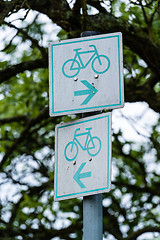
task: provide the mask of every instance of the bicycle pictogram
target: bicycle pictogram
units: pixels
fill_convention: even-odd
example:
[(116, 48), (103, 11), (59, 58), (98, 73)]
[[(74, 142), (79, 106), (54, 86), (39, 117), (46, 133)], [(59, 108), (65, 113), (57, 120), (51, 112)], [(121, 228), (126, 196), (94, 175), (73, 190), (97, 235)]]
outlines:
[[(62, 67), (62, 72), (66, 77), (70, 78), (74, 77), (79, 73), (81, 69), (85, 69), (89, 64), (92, 60), (91, 66), (93, 71), (97, 74), (102, 74), (106, 72), (109, 69), (110, 65), (110, 59), (105, 55), (99, 55), (99, 54), (95, 45), (89, 45), (90, 48), (93, 48), (93, 50), (86, 51), (82, 51), (81, 48), (74, 49), (73, 51), (75, 51), (75, 55), (73, 59), (69, 59), (66, 61), (64, 63)], [(86, 63), (84, 63), (82, 55), (85, 54), (91, 54), (89, 53), (93, 53)]]
[[(68, 143), (67, 144), (64, 151), (64, 154), (67, 161), (72, 161), (77, 157), (79, 149), (79, 147), (84, 151), (86, 150), (90, 156), (95, 156), (100, 152), (101, 148), (101, 141), (98, 136), (93, 136), (91, 135), (91, 131), (92, 127), (88, 128), (86, 128), (87, 132), (77, 133), (80, 129), (81, 128), (78, 128), (75, 130), (73, 140)], [(84, 144), (81, 143), (78, 137), (83, 136), (85, 136), (86, 134), (86, 139)]]

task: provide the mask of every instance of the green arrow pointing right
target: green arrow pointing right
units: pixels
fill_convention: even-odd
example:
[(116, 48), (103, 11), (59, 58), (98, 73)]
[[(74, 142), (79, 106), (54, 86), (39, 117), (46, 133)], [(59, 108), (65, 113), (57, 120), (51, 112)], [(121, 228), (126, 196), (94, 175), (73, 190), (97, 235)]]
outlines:
[(86, 105), (98, 91), (95, 87), (90, 84), (87, 80), (82, 80), (81, 82), (89, 89), (75, 91), (74, 94), (74, 96), (77, 96), (88, 95), (86, 99), (80, 104), (82, 105)]

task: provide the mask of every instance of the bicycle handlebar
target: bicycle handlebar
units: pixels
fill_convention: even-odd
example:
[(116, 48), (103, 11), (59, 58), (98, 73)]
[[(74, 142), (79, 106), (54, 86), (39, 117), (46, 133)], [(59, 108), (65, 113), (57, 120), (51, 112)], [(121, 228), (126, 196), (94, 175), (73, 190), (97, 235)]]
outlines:
[(78, 128), (74, 131), (76, 132), (80, 130), (80, 128)]
[(93, 47), (96, 51), (96, 46), (94, 45), (89, 45), (89, 47)]

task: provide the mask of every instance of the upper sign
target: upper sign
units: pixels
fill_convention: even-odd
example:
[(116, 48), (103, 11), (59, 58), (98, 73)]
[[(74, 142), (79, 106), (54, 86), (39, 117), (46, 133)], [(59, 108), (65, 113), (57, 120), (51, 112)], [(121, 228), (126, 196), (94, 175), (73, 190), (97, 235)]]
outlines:
[(123, 76), (122, 38), (122, 33), (114, 33), (112, 34), (98, 35), (62, 41), (55, 43), (50, 43), (49, 48), (49, 60), (50, 82), (50, 116), (63, 115), (86, 112), (96, 111), (104, 109), (111, 109), (123, 107), (124, 103)]
[(60, 124), (56, 126), (55, 135), (55, 177), (54, 198), (56, 201), (66, 199), (106, 192), (110, 190), (110, 185), (111, 153), (111, 113), (104, 113), (106, 114), (95, 115), (91, 117), (85, 118), (79, 120), (66, 123)]

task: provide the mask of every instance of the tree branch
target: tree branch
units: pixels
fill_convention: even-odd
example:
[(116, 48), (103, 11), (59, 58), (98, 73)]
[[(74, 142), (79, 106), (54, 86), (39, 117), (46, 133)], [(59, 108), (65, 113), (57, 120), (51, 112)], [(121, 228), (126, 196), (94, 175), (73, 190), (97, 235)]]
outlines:
[(160, 227), (156, 226), (149, 226), (145, 227), (129, 235), (128, 237), (124, 238), (124, 240), (135, 240), (136, 239), (141, 235), (148, 232), (159, 232), (160, 234)]
[(24, 239), (35, 239), (42, 240), (46, 238), (46, 235), (48, 240), (58, 237), (62, 239), (70, 240), (74, 238), (70, 238), (69, 236), (71, 233), (75, 233), (75, 229), (81, 229), (82, 227), (82, 223), (77, 222), (65, 228), (57, 229), (52, 229), (54, 228), (49, 229), (45, 228), (41, 225), (38, 229), (32, 228), (27, 226), (27, 228), (26, 229), (22, 229), (15, 227), (16, 228), (5, 229), (1, 228), (0, 231), (0, 238), (8, 237), (9, 240), (11, 237), (15, 237), (21, 235), (27, 237)]
[(107, 12), (105, 8), (101, 6), (100, 1), (90, 0), (88, 0), (87, 3), (92, 6), (96, 8), (99, 12), (106, 14), (107, 14)]
[(17, 34), (16, 35), (19, 33), (21, 33), (23, 37), (23, 39), (27, 39), (31, 41), (32, 45), (33, 45), (41, 51), (42, 55), (43, 58), (47, 58), (47, 54), (45, 50), (45, 48), (40, 46), (38, 41), (30, 36), (29, 36), (27, 32), (22, 29), (17, 27), (11, 23), (4, 21), (4, 23), (8, 26), (17, 30)]
[(108, 209), (109, 208), (104, 208), (103, 206), (103, 214), (106, 218), (107, 219), (107, 223), (105, 225), (104, 223), (103, 229), (104, 227), (104, 231), (107, 231), (111, 234), (118, 240), (122, 240), (122, 234), (120, 230), (119, 223), (117, 217), (116, 217), (113, 215), (111, 215)]
[(2, 159), (0, 163), (0, 171), (2, 171), (2, 168), (6, 161), (10, 155), (15, 149), (17, 145), (19, 145), (20, 142), (24, 139), (26, 134), (29, 134), (29, 129), (37, 123), (41, 121), (45, 118), (48, 117), (48, 108), (46, 108), (36, 117), (31, 119), (26, 123), (25, 127), (21, 133), (19, 137), (20, 138), (15, 139), (14, 143), (11, 146), (7, 151)]
[(141, 29), (141, 30), (137, 27), (119, 18), (117, 18), (109, 14), (105, 14), (99, 13), (100, 14), (92, 15), (88, 15), (88, 19), (87, 26), (90, 29), (95, 29), (100, 32), (102, 33), (111, 32), (122, 32), (123, 36), (124, 44), (129, 47), (129, 48), (143, 59), (148, 65), (148, 67), (156, 73), (159, 78), (160, 74), (160, 63), (158, 60), (160, 57), (160, 46), (155, 44), (149, 39), (148, 34)]
[[(37, 0), (31, 1), (33, 0), (28, 0), (27, 2), (31, 9), (38, 11), (45, 14), (51, 19), (65, 30), (69, 30), (71, 26), (70, 18), (72, 14), (72, 10), (70, 9), (69, 5), (66, 0), (54, 0), (50, 1), (46, 0), (41, 1)], [(73, 26), (78, 22), (76, 21), (74, 22), (72, 22)]]
[(154, 196), (160, 196), (160, 191), (156, 189), (145, 186), (146, 187), (142, 187), (135, 185), (130, 184), (125, 182), (117, 181), (113, 181), (112, 183), (116, 186), (121, 187), (125, 187), (133, 191), (143, 193), (148, 193)]
[(20, 116), (17, 116), (9, 118), (1, 119), (0, 120), (0, 125), (4, 124), (9, 123), (15, 122), (26, 121), (27, 117), (24, 115)]
[(2, 24), (4, 19), (10, 14), (8, 13), (12, 13), (15, 9), (17, 5), (22, 3), (24, 0), (14, 0), (10, 1), (0, 1), (0, 25)]
[(33, 70), (39, 68), (44, 68), (48, 67), (48, 63), (47, 59), (35, 59), (37, 60), (33, 60), (25, 62), (24, 62), (14, 65), (8, 67), (2, 70), (0, 70), (0, 76), (1, 76), (0, 80), (0, 84), (6, 81), (12, 77), (13, 77), (17, 74), (22, 72), (26, 70)]
[[(141, 85), (142, 86), (137, 86), (137, 84), (134, 84), (136, 83), (131, 81), (127, 82), (125, 80), (125, 98), (126, 102), (133, 102), (144, 101), (148, 103), (150, 108), (157, 112), (160, 112), (160, 92), (156, 93), (154, 90), (153, 86), (151, 86), (152, 84), (155, 85), (155, 84), (158, 80), (158, 76), (156, 76), (150, 80), (148, 79), (145, 84)], [(143, 95), (142, 93), (143, 91)]]

